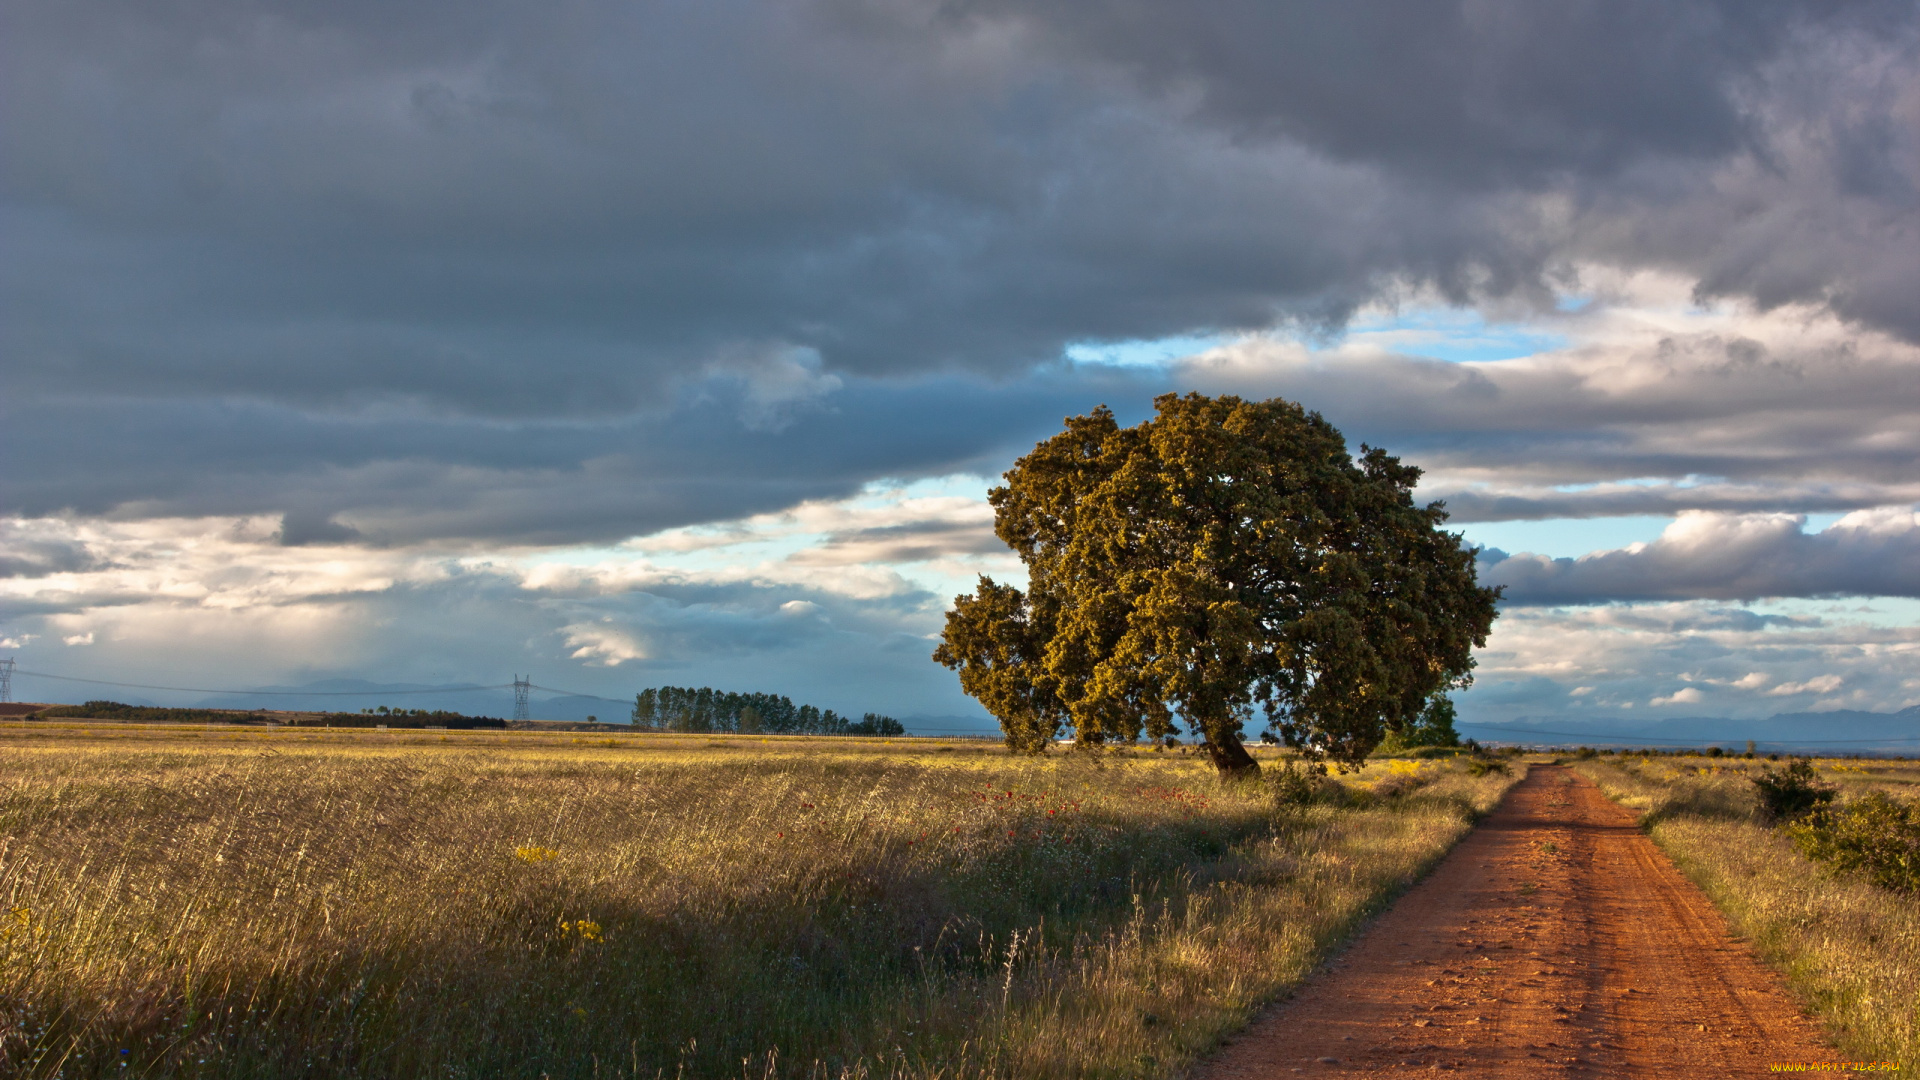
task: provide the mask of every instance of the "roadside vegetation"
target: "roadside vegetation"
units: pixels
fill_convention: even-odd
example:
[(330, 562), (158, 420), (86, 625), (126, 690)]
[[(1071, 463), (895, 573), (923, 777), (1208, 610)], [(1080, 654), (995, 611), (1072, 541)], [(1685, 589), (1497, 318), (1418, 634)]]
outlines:
[(1170, 1075), (1308, 973), (1335, 943), (1432, 864), (1513, 781), (1448, 762), (1395, 760), (1337, 778), (1270, 766), (1268, 783), (1223, 783), (1200, 753), (1135, 747), (1030, 758), (971, 743), (642, 736), (596, 739), (497, 733), (189, 731), (106, 727), (0, 731), (0, 1073), (11, 1076), (368, 1077), (1156, 1077)]
[(1696, 757), (1623, 754), (1582, 757), (1574, 765), (1601, 785), (1610, 797), (1646, 812), (1644, 823), (1652, 837), (1712, 899), (1767, 960), (1779, 968), (1840, 1049), (1854, 1059), (1920, 1061), (1920, 896), (1913, 891), (1920, 862), (1920, 762), (1840, 759), (1777, 763), (1730, 756)]

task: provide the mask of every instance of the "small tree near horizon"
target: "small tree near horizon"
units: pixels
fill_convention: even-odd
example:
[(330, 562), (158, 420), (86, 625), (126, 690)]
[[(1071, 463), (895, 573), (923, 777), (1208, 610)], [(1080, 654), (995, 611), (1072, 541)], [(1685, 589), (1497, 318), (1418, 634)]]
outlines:
[(934, 659), (958, 672), (963, 689), (998, 717), (1011, 749), (1038, 753), (1068, 727), (1081, 742), (1164, 737), (1185, 724), (1223, 774), (1254, 774), (1260, 768), (1242, 744), (1242, 726), (1259, 712), (1273, 736), (1313, 757), (1358, 764), (1391, 731), (1407, 729), (1448, 690), (1469, 685), (1473, 648), (1485, 644), (1499, 592), (1476, 584), (1472, 551), (1440, 527), (1447, 517), (1440, 503), (1416, 507), (1410, 495), (1421, 471), (1368, 446), (1355, 461), (1335, 427), (1290, 401), (1168, 395), (1156, 399), (1156, 417), (1122, 429), (1106, 407), (1066, 421), (1066, 429), (1018, 461), (991, 495), (997, 535), (1019, 554), (1029, 574), (1027, 591), (982, 577), (975, 592), (956, 598)]

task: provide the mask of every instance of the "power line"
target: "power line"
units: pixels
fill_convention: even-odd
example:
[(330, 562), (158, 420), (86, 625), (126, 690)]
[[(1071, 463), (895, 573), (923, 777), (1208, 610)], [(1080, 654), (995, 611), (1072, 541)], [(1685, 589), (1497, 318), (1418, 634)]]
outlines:
[(528, 682), (525, 685), (532, 689), (578, 698), (582, 698), (619, 704), (631, 704), (631, 699), (622, 698), (618, 699), (548, 687)]
[(514, 712), (513, 721), (526, 721), (530, 719), (529, 702), (528, 698), (531, 687), (530, 677), (524, 679), (516, 673), (513, 677), (512, 687), (514, 698)]

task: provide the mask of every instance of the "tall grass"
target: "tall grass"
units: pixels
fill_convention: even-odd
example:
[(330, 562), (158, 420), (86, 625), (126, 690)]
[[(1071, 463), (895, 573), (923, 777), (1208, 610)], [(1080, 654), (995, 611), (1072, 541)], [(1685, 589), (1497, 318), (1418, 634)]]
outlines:
[[(1738, 933), (1750, 938), (1763, 957), (1776, 966), (1841, 1049), (1855, 1059), (1898, 1061), (1910, 1069), (1920, 1066), (1920, 909), (1911, 897), (1875, 887), (1862, 876), (1833, 872), (1806, 859), (1787, 836), (1766, 822), (1748, 778), (1754, 765), (1722, 759), (1587, 760), (1576, 765), (1619, 801), (1645, 810), (1650, 835), (1726, 914)], [(1821, 780), (1838, 785), (1842, 801), (1876, 791), (1911, 800), (1920, 789), (1920, 763), (1845, 761), (1818, 762)]]
[(615, 740), (613, 745), (557, 745), (502, 737), (466, 742), (245, 738), (108, 740), (79, 731), (0, 745), (0, 1073), (33, 1077), (626, 1077), (766, 1075), (952, 1077), (1166, 1076), (1304, 975), (1339, 937), (1433, 862), (1512, 781), (1426, 765), (1417, 785), (1384, 769), (1349, 780), (1344, 798), (1283, 810), (1260, 788), (1222, 786), (1197, 759), (1165, 754), (1058, 755), (1037, 761), (903, 744), (859, 750), (754, 740)]

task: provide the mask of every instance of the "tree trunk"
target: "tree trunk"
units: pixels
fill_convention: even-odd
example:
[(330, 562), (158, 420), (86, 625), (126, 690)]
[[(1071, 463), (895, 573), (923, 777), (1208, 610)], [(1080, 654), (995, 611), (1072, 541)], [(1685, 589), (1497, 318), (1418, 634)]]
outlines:
[(1210, 759), (1215, 766), (1222, 778), (1256, 778), (1262, 773), (1259, 764), (1248, 752), (1237, 735), (1230, 731), (1208, 732), (1204, 746)]

